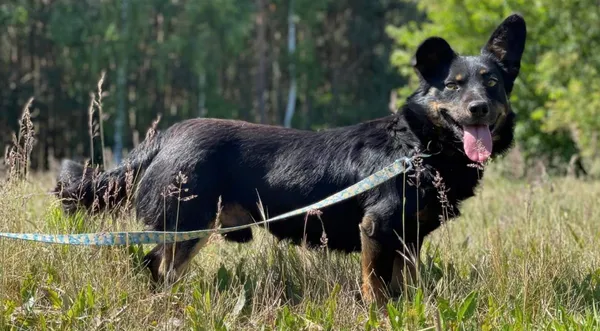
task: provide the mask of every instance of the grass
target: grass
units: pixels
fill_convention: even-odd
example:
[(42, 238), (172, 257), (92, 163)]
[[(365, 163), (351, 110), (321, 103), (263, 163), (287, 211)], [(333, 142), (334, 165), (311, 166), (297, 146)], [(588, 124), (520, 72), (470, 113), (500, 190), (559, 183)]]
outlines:
[[(2, 239), (0, 245), (0, 329), (153, 330), (274, 330), (479, 329), (486, 330), (509, 329), (599, 329), (598, 302), (600, 298), (600, 234), (597, 223), (600, 218), (600, 182), (585, 182), (570, 178), (554, 178), (530, 183), (507, 180), (491, 170), (478, 195), (464, 205), (464, 216), (448, 223), (427, 239), (421, 257), (421, 279), (418, 287), (380, 311), (357, 300), (360, 279), (359, 254), (344, 255), (322, 249), (313, 251), (276, 241), (263, 230), (255, 229), (256, 241), (245, 245), (224, 242), (217, 237), (195, 258), (189, 275), (172, 288), (151, 291), (148, 273), (138, 267), (142, 251), (151, 247), (91, 247), (51, 245)], [(29, 180), (6, 184), (0, 188), (0, 231), (30, 231), (57, 233), (141, 229), (132, 217), (113, 219), (106, 215), (90, 218), (82, 216), (64, 217), (53, 198), (44, 194), (53, 184), (52, 174), (30, 174)]]

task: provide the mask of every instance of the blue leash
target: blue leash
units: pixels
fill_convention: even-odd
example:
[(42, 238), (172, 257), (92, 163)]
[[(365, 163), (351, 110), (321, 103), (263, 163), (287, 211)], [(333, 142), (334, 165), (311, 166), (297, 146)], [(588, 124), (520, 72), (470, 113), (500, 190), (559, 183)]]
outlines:
[(208, 237), (212, 234), (222, 234), (251, 227), (257, 225), (266, 224), (323, 208), (353, 197), (373, 188), (398, 175), (410, 171), (413, 167), (413, 160), (418, 157), (426, 157), (430, 155), (417, 155), (417, 156), (401, 158), (384, 168), (353, 185), (314, 204), (265, 220), (240, 226), (233, 227), (182, 232), (139, 231), (135, 232), (120, 232), (92, 233), (57, 235), (34, 233), (14, 233), (0, 232), (0, 237), (23, 240), (57, 244), (96, 246), (108, 246), (138, 244), (154, 244), (178, 242)]

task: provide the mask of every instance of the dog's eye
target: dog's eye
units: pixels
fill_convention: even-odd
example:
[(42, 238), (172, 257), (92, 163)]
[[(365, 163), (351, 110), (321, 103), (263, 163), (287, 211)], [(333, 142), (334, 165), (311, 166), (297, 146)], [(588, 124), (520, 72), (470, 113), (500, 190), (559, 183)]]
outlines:
[(457, 84), (453, 82), (449, 82), (445, 84), (445, 87), (450, 90), (458, 90), (458, 84)]
[(497, 79), (495, 78), (491, 78), (487, 80), (486, 84), (490, 87), (494, 87), (497, 83)]

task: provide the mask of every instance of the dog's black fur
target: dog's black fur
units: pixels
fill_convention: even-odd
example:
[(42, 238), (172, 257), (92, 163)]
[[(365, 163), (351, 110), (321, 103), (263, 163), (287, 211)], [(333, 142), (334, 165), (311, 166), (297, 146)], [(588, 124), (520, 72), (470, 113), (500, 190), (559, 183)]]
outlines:
[[(513, 141), (514, 115), (510, 108), (509, 97), (518, 74), (526, 37), (525, 23), (521, 16), (511, 15), (497, 28), (478, 56), (458, 56), (445, 40), (433, 36), (419, 46), (413, 64), (422, 82), (398, 113), (355, 125), (316, 132), (253, 124), (240, 121), (212, 119), (190, 119), (174, 125), (134, 149), (125, 164), (99, 175), (97, 181), (77, 163), (66, 161), (59, 176), (56, 191), (67, 211), (94, 205), (93, 193), (100, 197), (95, 204), (98, 210), (114, 208), (125, 196), (126, 169), (141, 170), (135, 204), (136, 215), (152, 230), (198, 230), (214, 226), (219, 198), (222, 198), (220, 220), (223, 227), (245, 224), (261, 218), (257, 204), (260, 199), (268, 214), (272, 216), (311, 204), (351, 185), (398, 159), (419, 150), (433, 155), (422, 159), (418, 179), (401, 175), (357, 197), (323, 209), (321, 219), (301, 216), (270, 224), (267, 229), (277, 237), (299, 243), (305, 236), (309, 244), (320, 245), (323, 226), (330, 248), (347, 252), (362, 251), (363, 293), (368, 300), (383, 298), (383, 285), (390, 283), (397, 270), (407, 262), (395, 252), (417, 253), (425, 236), (438, 227), (443, 208), (435, 178), (438, 173), (446, 188), (446, 216), (457, 217), (460, 202), (472, 196), (483, 173), (465, 154), (462, 143), (462, 125), (490, 125), (493, 138), (493, 156), (507, 152)], [(178, 243), (174, 256), (171, 245), (159, 245), (145, 257), (156, 281), (164, 280), (169, 270), (178, 276), (203, 243), (196, 241)], [(239, 243), (253, 239), (251, 229), (228, 233), (226, 238)], [(120, 185), (111, 195), (105, 195), (111, 181)], [(176, 178), (180, 172), (187, 177), (184, 183)]]

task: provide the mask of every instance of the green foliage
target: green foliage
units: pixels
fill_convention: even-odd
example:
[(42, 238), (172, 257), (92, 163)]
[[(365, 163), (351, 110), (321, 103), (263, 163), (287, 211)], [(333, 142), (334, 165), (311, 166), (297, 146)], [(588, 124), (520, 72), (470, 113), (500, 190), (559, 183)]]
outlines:
[[(293, 127), (312, 129), (349, 124), (387, 114), (390, 91), (403, 82), (389, 62), (393, 44), (384, 31), (387, 24), (401, 24), (416, 11), (414, 5), (382, 0), (363, 3), (355, 1), (266, 0), (262, 1), (214, 0), (209, 1), (61, 0), (50, 3), (40, 0), (16, 0), (0, 6), (0, 79), (10, 87), (0, 91), (0, 143), (8, 142), (26, 99), (34, 95), (34, 120), (39, 128), (32, 164), (34, 169), (48, 168), (52, 157), (90, 157), (88, 118), (89, 94), (97, 89), (96, 84), (102, 72), (106, 73), (102, 98), (105, 146), (114, 147), (115, 121), (125, 110), (123, 140), (126, 151), (140, 141), (153, 121), (161, 114), (160, 129), (180, 120), (200, 116), (243, 119), (256, 122), (264, 110), (267, 123), (282, 125), (290, 82), (290, 62), (295, 64), (298, 89)], [(288, 10), (291, 3), (296, 21), (296, 51), (291, 57), (287, 51)], [(126, 64), (125, 85), (118, 85), (119, 69)], [(265, 25), (265, 39), (258, 38), (259, 22)], [(259, 97), (264, 98), (264, 109), (259, 109)], [(264, 79), (264, 88), (260, 88), (259, 77)], [(125, 98), (122, 109), (119, 99)]]
[(460, 326), (464, 323), (470, 321), (476, 310), (478, 295), (476, 291), (473, 291), (465, 297), (462, 301), (455, 304), (452, 304), (447, 300), (441, 297), (437, 298), (439, 314), (440, 314), (440, 320), (444, 329), (454, 329), (458, 326)]
[(62, 210), (58, 209), (53, 209), (48, 217), (48, 225), (52, 232), (57, 233), (81, 233), (86, 232), (89, 228), (89, 224), (86, 220), (87, 216), (84, 211), (78, 211), (72, 215), (66, 215)]
[(90, 284), (89, 283), (79, 291), (76, 296), (73, 300), (71, 307), (69, 307), (65, 314), (66, 325), (71, 326), (86, 322), (85, 319), (89, 318), (96, 304), (95, 301), (95, 294)]
[(518, 0), (500, 1), (456, 0), (452, 1), (427, 0), (418, 2), (419, 8), (427, 14), (426, 22), (411, 22), (405, 25), (388, 27), (388, 32), (396, 41), (398, 48), (391, 57), (391, 61), (396, 65), (401, 73), (410, 77), (410, 84), (399, 91), (404, 98), (416, 84), (416, 78), (409, 64), (411, 57), (419, 43), (427, 37), (437, 35), (446, 38), (456, 51), (463, 54), (478, 53), (495, 27), (510, 13), (518, 12), (524, 15), (528, 25), (528, 37), (520, 74), (512, 98), (513, 108), (518, 115), (517, 139), (529, 161), (542, 157), (552, 165), (563, 165), (574, 154), (579, 152), (588, 157), (597, 157), (597, 133), (600, 128), (599, 111), (600, 100), (598, 74), (600, 66), (600, 56), (596, 50), (600, 42), (600, 27), (597, 23), (600, 13), (596, 1), (530, 1)]

